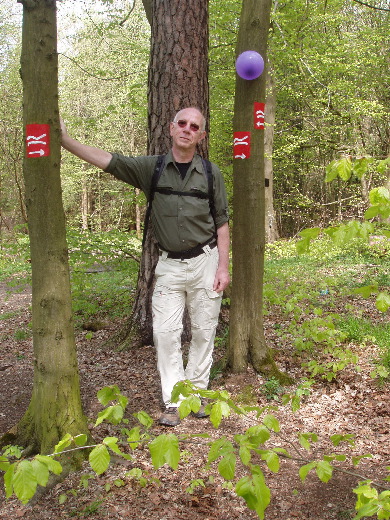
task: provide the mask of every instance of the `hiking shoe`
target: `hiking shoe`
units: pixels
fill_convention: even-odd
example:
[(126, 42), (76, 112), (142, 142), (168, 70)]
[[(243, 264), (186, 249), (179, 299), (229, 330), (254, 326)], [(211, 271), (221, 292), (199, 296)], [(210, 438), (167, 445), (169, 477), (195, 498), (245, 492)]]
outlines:
[(198, 411), (199, 412), (192, 412), (193, 417), (197, 418), (198, 419), (203, 419), (209, 417), (210, 413), (207, 412), (206, 414), (205, 409), (207, 403), (205, 400), (201, 399), (201, 405)]
[(180, 424), (180, 419), (177, 407), (167, 407), (164, 412), (160, 417), (158, 421), (160, 425), (168, 426), (172, 427), (176, 426)]

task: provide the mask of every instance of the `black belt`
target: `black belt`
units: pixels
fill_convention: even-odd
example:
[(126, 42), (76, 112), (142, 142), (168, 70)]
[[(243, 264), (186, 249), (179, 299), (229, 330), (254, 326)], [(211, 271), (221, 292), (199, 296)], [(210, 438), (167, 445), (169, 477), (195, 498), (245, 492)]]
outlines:
[[(217, 246), (217, 242), (214, 238), (212, 240), (202, 244), (199, 244), (193, 248), (188, 250), (177, 252), (167, 252), (167, 258), (174, 259), (181, 259), (181, 260), (194, 258), (205, 252), (203, 248), (207, 245), (211, 250)], [(160, 254), (161, 256), (161, 251)]]

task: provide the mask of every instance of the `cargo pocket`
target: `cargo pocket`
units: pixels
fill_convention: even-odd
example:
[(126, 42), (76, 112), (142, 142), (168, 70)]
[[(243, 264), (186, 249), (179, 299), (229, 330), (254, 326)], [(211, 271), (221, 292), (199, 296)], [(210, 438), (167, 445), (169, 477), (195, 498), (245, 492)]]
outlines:
[(212, 329), (218, 324), (218, 320), (222, 298), (221, 293), (208, 289), (199, 290), (199, 297), (194, 300), (191, 305), (191, 322), (193, 327), (207, 329)]

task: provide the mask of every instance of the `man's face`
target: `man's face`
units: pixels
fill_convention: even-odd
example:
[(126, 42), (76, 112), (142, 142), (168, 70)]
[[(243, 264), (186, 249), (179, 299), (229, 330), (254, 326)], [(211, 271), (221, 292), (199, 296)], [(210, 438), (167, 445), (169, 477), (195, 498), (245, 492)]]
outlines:
[(205, 137), (206, 133), (202, 128), (204, 123), (202, 114), (196, 109), (189, 108), (181, 111), (176, 115), (175, 120), (170, 126), (170, 134), (173, 140), (173, 146), (179, 149), (186, 150), (195, 150), (197, 144)]

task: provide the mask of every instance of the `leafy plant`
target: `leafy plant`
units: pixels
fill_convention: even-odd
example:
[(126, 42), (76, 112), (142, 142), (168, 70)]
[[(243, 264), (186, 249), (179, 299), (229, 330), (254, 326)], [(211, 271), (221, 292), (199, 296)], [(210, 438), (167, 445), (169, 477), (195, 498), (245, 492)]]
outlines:
[(265, 381), (261, 387), (261, 391), (268, 401), (269, 400), (275, 400), (279, 397), (278, 396), (282, 391), (283, 390), (278, 379), (274, 377), (271, 377)]
[[(190, 434), (178, 436), (172, 433), (154, 436), (150, 429), (154, 421), (144, 412), (133, 413), (141, 425), (129, 430), (122, 428), (120, 433), (126, 436), (129, 447), (133, 454), (140, 444), (148, 446), (154, 468), (158, 468), (166, 464), (176, 471), (181, 456), (180, 443), (185, 442), (186, 451), (194, 436), (205, 439), (209, 447), (205, 469), (209, 470), (215, 463), (219, 473), (229, 488), (235, 480), (234, 491), (244, 499), (248, 508), (255, 511), (260, 519), (264, 519), (264, 513), (271, 500), (271, 494), (267, 485), (263, 467), (274, 473), (280, 472), (280, 458), (286, 457), (300, 464), (299, 475), (303, 482), (313, 470), (322, 482), (328, 482), (337, 468), (337, 462), (346, 462), (346, 454), (329, 453), (310, 461), (301, 451), (299, 447), (309, 452), (318, 440), (317, 434), (310, 432), (298, 432), (297, 444), (293, 444), (293, 454), (280, 445), (284, 440), (279, 423), (275, 416), (269, 413), (269, 407), (241, 406), (235, 403), (226, 391), (200, 390), (187, 381), (176, 384), (172, 394), (173, 402), (183, 396), (179, 409), (181, 418), (200, 408), (200, 396), (214, 400), (207, 405), (212, 425), (217, 429), (223, 418), (235, 413), (248, 417), (256, 417), (256, 422), (241, 434), (234, 435), (232, 439), (224, 436), (213, 440), (209, 434)], [(49, 456), (36, 455), (32, 460), (23, 459), (10, 462), (11, 454), (20, 456), (19, 449), (8, 447), (0, 458), (0, 470), (5, 471), (4, 480), (7, 498), (14, 493), (23, 503), (27, 503), (34, 495), (38, 484), (43, 486), (47, 485), (50, 472), (60, 474), (62, 470), (61, 464), (55, 459), (69, 451), (84, 449), (89, 449), (89, 462), (94, 472), (99, 475), (107, 471), (112, 453), (134, 461), (134, 457), (122, 449), (123, 441), (116, 437), (106, 437), (99, 445), (86, 446), (87, 439), (85, 435), (74, 436), (66, 435), (55, 448), (54, 453)], [(390, 490), (377, 491), (378, 484), (371, 481), (362, 482), (354, 491), (358, 496), (356, 507), (358, 513), (355, 519), (376, 515), (380, 519), (390, 519)], [(117, 426), (121, 420), (128, 400), (120, 392), (116, 385), (102, 389), (98, 394), (99, 401), (106, 407), (99, 415), (95, 426), (106, 420)], [(354, 445), (352, 435), (331, 435), (330, 440), (335, 448), (343, 442)], [(134, 468), (126, 475), (138, 481), (142, 487), (148, 484), (140, 469)], [(78, 514), (86, 516), (93, 514), (100, 508), (102, 501), (96, 500)], [(204, 479), (194, 479), (187, 490), (191, 494), (199, 486), (204, 487)], [(246, 471), (246, 475), (236, 480), (236, 470), (239, 463)], [(312, 382), (304, 382), (300, 389), (300, 396), (306, 394)], [(360, 458), (352, 457), (353, 465), (358, 464)], [(123, 485), (123, 479), (117, 479), (117, 486)], [(277, 442), (270, 445), (274, 436)]]

